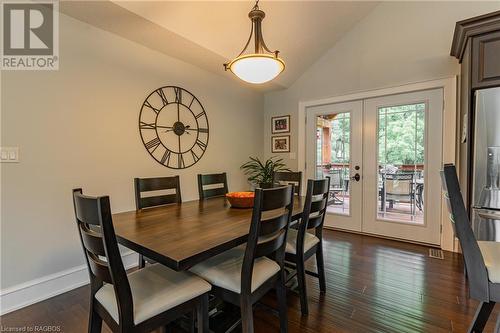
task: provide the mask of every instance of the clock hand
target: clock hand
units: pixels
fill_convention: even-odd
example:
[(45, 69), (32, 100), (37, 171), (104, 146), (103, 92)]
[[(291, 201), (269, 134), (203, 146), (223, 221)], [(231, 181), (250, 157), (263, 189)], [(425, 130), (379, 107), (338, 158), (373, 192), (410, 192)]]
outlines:
[(204, 133), (208, 132), (207, 131), (207, 129), (201, 128), (187, 128), (186, 126), (186, 130), (191, 131), (196, 131)]

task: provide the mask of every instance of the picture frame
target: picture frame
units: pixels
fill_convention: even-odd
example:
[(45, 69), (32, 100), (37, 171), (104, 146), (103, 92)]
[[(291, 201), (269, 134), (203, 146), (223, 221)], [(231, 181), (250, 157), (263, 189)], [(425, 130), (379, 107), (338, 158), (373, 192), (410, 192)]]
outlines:
[(282, 136), (272, 136), (271, 139), (271, 149), (272, 153), (286, 153), (290, 152), (290, 135), (286, 135)]
[(289, 133), (290, 131), (290, 115), (283, 115), (285, 116), (280, 116), (272, 117), (272, 134), (283, 133)]

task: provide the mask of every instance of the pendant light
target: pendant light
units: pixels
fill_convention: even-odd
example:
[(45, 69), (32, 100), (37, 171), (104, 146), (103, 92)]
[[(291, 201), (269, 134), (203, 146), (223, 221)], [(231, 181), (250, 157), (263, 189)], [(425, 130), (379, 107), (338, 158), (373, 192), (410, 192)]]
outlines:
[[(278, 57), (279, 51), (270, 51), (263, 40), (261, 23), (265, 16), (265, 13), (259, 9), (258, 4), (259, 0), (257, 0), (255, 5), (248, 15), (252, 22), (251, 33), (245, 46), (238, 56), (228, 63), (224, 64), (225, 71), (229, 70), (243, 81), (255, 84), (260, 84), (270, 81), (279, 75), (285, 69), (285, 64), (283, 60)], [(252, 35), (254, 39), (254, 53), (245, 53), (252, 39)]]

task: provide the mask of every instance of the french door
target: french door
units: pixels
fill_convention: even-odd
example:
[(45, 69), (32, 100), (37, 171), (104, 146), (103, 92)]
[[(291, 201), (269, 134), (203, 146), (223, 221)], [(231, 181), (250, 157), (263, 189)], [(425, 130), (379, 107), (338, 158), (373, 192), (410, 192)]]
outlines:
[(314, 149), (306, 149), (307, 161), (306, 173), (308, 179), (319, 179), (330, 176), (330, 193), (324, 225), (354, 231), (361, 231), (362, 223), (362, 184), (360, 177), (357, 181), (355, 175), (358, 174), (361, 178), (362, 157), (362, 135), (363, 101), (355, 101), (351, 102), (340, 103), (314, 107), (307, 110), (307, 138), (306, 146)]
[(309, 178), (330, 177), (331, 184), (325, 226), (401, 239), (438, 245), (440, 241), (441, 192), (439, 173), (442, 163), (442, 107), (443, 95), (442, 89), (422, 91), (312, 107), (307, 109), (307, 129), (306, 148), (307, 160), (306, 173)]

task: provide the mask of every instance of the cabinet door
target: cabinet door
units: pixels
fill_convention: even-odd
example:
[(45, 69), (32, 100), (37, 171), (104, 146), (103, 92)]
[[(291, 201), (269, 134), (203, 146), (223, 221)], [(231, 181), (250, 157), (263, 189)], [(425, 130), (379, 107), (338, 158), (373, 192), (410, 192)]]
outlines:
[(500, 31), (495, 32), (475, 37), (473, 38), (472, 61), (472, 88), (482, 88), (496, 86), (500, 85)]

